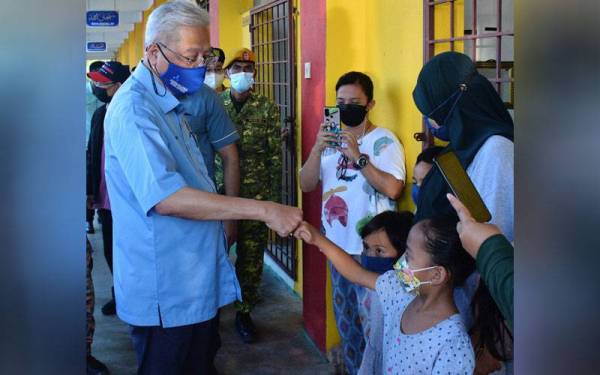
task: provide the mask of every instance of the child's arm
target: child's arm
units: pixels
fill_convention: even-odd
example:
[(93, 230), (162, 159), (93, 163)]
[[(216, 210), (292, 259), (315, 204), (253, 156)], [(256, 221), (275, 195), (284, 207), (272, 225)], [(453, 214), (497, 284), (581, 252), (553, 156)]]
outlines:
[(375, 289), (376, 282), (378, 274), (365, 269), (359, 264), (348, 254), (325, 237), (312, 226), (308, 223), (303, 221), (294, 233), (295, 237), (301, 239), (305, 242), (319, 247), (321, 250), (332, 263), (338, 272), (347, 279), (352, 282), (371, 289)]

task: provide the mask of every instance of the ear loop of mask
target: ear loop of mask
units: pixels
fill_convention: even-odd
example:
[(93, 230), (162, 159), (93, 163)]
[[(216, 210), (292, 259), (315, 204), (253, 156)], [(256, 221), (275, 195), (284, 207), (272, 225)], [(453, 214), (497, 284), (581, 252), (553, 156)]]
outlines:
[(404, 255), (396, 263), (393, 268), (398, 271), (407, 276), (408, 276), (408, 280), (402, 276), (401, 278), (405, 284), (410, 289), (406, 292), (415, 292), (418, 296), (419, 292), (419, 287), (423, 285), (432, 284), (432, 280), (426, 281), (422, 281), (417, 277), (415, 276), (415, 272), (418, 272), (432, 269), (440, 267), (436, 265), (428, 267), (413, 270), (409, 268), (408, 264)]
[(462, 96), (465, 91), (467, 91), (467, 85), (463, 83), (459, 85), (459, 89), (434, 109), (425, 117), (430, 118), (431, 118), (431, 115), (444, 106), (451, 100), (456, 96), (458, 95), (458, 96), (454, 102), (448, 113), (442, 123), (437, 125), (444, 126), (445, 126), (445, 124), (448, 119), (452, 113), (453, 110)]
[(427, 267), (413, 270), (414, 269), (407, 268), (407, 271), (408, 269), (413, 277), (415, 272), (419, 272), (436, 268), (439, 266), (429, 266), (431, 267)]
[(410, 271), (410, 275), (413, 280), (418, 280), (416, 286), (415, 284), (413, 289), (417, 296), (420, 294), (420, 290), (419, 290), (421, 286), (426, 285), (433, 284), (433, 281), (431, 280), (426, 281), (422, 281), (414, 275), (414, 272), (418, 272), (437, 268), (439, 266), (429, 266), (431, 267), (420, 268), (422, 269), (411, 270), (409, 267), (408, 270)]
[[(166, 95), (168, 90), (166, 86), (164, 86), (165, 90), (166, 91), (162, 94), (159, 93), (157, 87), (155, 80), (154, 74), (151, 74), (151, 79), (153, 87), (155, 94), (161, 97), (167, 96)], [(159, 50), (162, 56), (166, 59), (169, 64), (171, 63), (167, 57), (164, 54), (158, 43), (156, 43), (157, 47)], [(148, 60), (148, 64), (153, 72), (160, 76), (156, 67), (151, 64)]]

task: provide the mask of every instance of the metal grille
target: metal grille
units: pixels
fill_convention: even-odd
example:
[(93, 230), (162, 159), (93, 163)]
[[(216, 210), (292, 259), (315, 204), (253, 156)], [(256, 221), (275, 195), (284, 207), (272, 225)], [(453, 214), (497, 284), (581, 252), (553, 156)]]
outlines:
[[(465, 12), (465, 28), (463, 36), (456, 36), (455, 23), (456, 0), (424, 0), (424, 64), (435, 55), (436, 46), (448, 46), (445, 50), (455, 50), (457, 42), (462, 42), (464, 46), (464, 53), (470, 56), (475, 63), (479, 71), (491, 81), (509, 109), (513, 109), (514, 87), (514, 61), (512, 47), (508, 54), (508, 61), (503, 61), (503, 49), (511, 48), (514, 37), (514, 31), (503, 29), (503, 0), (464, 0)], [(449, 16), (449, 37), (443, 38), (436, 38), (435, 22), (436, 9), (440, 10), (445, 7)], [(433, 138), (424, 124), (423, 132), (415, 135), (416, 139), (425, 143), (424, 148), (433, 144)], [(512, 12), (512, 1), (505, 0), (504, 5), (509, 4), (510, 8), (508, 11)], [(485, 25), (484, 22), (489, 22), (494, 19), (494, 25)], [(466, 27), (470, 23), (470, 30)], [(510, 41), (510, 46), (506, 44)]]
[[(250, 12), (250, 26), (252, 49), (256, 56), (257, 62), (257, 73), (255, 85), (255, 90), (276, 102), (280, 110), (280, 126), (287, 131), (287, 136), (282, 143), (282, 203), (287, 205), (296, 206), (297, 202), (296, 191), (296, 164), (294, 135), (295, 131), (295, 57), (293, 7), (291, 0), (277, 0), (261, 6), (253, 8)], [(280, 238), (274, 233), (270, 231), (267, 253), (292, 279), (296, 280), (296, 241), (292, 238)]]

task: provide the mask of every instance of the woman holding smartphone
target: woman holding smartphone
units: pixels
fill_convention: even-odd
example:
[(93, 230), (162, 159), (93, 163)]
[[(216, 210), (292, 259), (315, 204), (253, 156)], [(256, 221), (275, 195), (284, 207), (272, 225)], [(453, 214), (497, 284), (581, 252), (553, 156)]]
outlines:
[[(514, 123), (502, 100), (488, 79), (478, 72), (472, 60), (466, 55), (456, 52), (445, 52), (433, 57), (421, 70), (413, 94), (414, 101), (432, 134), (437, 138), (448, 142), (447, 149), (454, 151), (492, 216), (491, 222), (499, 227), (509, 241), (513, 241), (514, 203)], [(505, 324), (497, 324), (501, 315), (490, 296), (486, 305), (470, 306), (474, 295), (488, 294), (485, 285), (479, 282), (479, 274), (475, 273), (469, 277), (464, 285), (455, 289), (454, 297), (465, 324), (471, 332), (477, 353), (475, 374), (487, 374), (499, 369), (502, 374), (512, 374), (512, 335)], [(448, 186), (438, 168), (432, 168), (422, 182), (416, 203), (417, 209), (415, 216), (416, 221), (440, 215), (456, 215), (447, 198)], [(474, 326), (474, 320), (483, 323)], [(483, 319), (476, 319), (480, 314)]]
[[(330, 240), (353, 256), (359, 262), (363, 247), (360, 231), (363, 225), (376, 215), (384, 211), (397, 209), (396, 202), (405, 186), (405, 162), (403, 148), (396, 136), (389, 130), (374, 125), (368, 118), (368, 113), (374, 106), (372, 81), (366, 74), (359, 72), (349, 72), (340, 77), (336, 85), (336, 99), (343, 127), (339, 135), (326, 131), (326, 125), (322, 124), (311, 152), (300, 172), (300, 186), (303, 192), (314, 191), (322, 182), (322, 218), (321, 231)], [(336, 324), (342, 340), (344, 363), (347, 373), (356, 374), (361, 362), (365, 343), (358, 313), (359, 300), (364, 293), (361, 287), (353, 284), (340, 275), (330, 263)]]

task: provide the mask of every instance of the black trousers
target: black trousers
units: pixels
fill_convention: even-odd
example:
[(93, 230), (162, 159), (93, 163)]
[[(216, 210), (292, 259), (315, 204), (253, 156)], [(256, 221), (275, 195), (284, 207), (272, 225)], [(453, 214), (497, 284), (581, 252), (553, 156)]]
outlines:
[(109, 268), (112, 274), (113, 270), (113, 228), (112, 215), (110, 210), (102, 209), (97, 210), (99, 216), (102, 227), (102, 233), (104, 248), (104, 255)]
[(94, 209), (90, 209), (86, 208), (86, 222), (91, 223), (89, 224), (93, 225), (94, 215), (95, 215), (95, 211)]
[(191, 325), (169, 328), (164, 328), (160, 326), (145, 327), (131, 326), (131, 335), (136, 354), (138, 366), (137, 375), (216, 375), (217, 371), (213, 364), (218, 348), (218, 315), (216, 317), (208, 321)]

